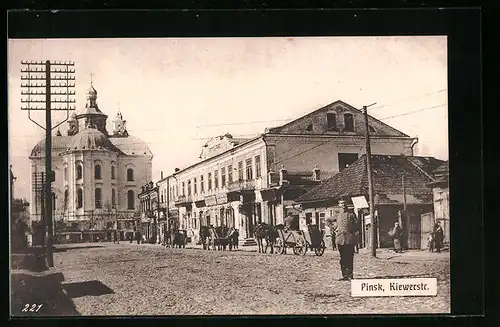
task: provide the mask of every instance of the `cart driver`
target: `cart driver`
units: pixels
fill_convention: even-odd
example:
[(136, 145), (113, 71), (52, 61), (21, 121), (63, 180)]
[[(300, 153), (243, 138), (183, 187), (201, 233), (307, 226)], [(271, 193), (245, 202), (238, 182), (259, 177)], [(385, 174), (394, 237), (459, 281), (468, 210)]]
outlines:
[(295, 219), (292, 214), (293, 213), (288, 213), (286, 218), (284, 219), (285, 227), (284, 229), (287, 231), (290, 230), (295, 230), (294, 226), (295, 224)]

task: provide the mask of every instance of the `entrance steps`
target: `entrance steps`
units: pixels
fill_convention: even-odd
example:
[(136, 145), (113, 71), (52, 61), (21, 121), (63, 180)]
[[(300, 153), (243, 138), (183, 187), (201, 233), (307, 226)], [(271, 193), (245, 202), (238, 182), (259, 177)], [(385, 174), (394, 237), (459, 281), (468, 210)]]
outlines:
[(246, 246), (256, 246), (257, 244), (256, 240), (254, 239), (256, 238), (247, 238), (243, 240), (243, 243), (241, 243), (241, 246), (245, 247)]

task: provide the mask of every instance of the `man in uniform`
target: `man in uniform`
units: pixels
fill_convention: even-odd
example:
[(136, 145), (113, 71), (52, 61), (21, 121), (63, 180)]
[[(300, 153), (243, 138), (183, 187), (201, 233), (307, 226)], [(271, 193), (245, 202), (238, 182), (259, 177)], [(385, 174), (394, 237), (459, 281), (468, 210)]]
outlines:
[(353, 279), (353, 262), (355, 246), (357, 242), (356, 236), (357, 228), (356, 216), (352, 211), (348, 209), (346, 203), (343, 201), (339, 201), (339, 206), (342, 210), (337, 219), (336, 242), (340, 255), (340, 263), (342, 275), (341, 280), (347, 281)]

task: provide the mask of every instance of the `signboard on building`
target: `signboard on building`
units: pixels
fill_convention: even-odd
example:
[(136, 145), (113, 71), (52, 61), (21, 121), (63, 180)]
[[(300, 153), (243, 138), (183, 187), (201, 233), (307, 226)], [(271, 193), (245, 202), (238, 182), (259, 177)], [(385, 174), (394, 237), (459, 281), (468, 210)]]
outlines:
[(205, 204), (208, 206), (212, 206), (217, 204), (217, 200), (215, 196), (216, 195), (213, 195), (205, 197)]
[(360, 196), (358, 197), (352, 197), (351, 199), (353, 203), (355, 210), (356, 211), (360, 210), (358, 209), (369, 208), (369, 206), (364, 196)]
[(216, 197), (216, 203), (219, 204), (224, 204), (228, 202), (228, 198), (226, 193), (222, 193), (224, 194), (218, 194), (214, 197)]

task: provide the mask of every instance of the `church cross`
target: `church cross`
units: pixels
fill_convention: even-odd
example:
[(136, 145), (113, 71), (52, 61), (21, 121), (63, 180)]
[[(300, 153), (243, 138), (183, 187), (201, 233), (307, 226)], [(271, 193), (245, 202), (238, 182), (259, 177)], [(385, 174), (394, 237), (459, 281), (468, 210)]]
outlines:
[(90, 75), (91, 83), (91, 87), (93, 84), (93, 79), (94, 75), (92, 72)]

